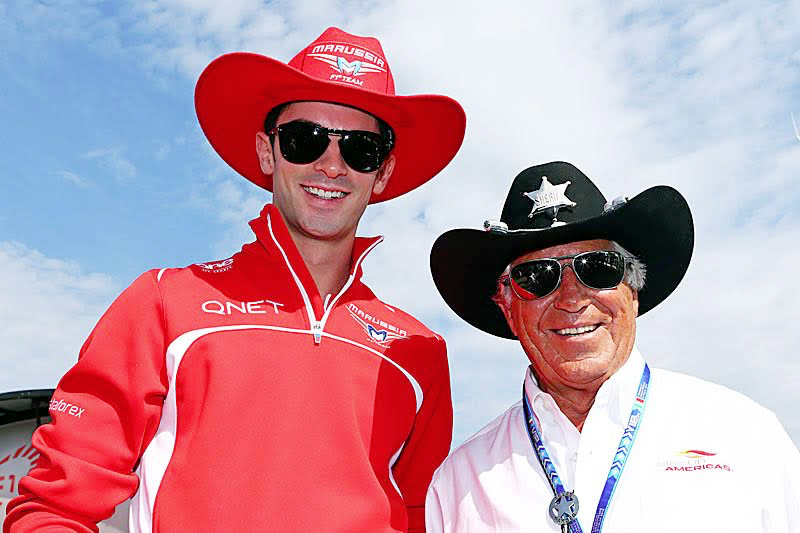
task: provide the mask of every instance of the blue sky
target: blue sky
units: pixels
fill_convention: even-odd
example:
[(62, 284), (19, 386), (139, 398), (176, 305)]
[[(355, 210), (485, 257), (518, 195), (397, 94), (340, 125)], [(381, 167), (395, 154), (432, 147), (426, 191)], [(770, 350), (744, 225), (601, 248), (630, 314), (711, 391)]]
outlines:
[(798, 2), (665, 2), (597, 2), (580, 7), (519, 0), (491, 9), (453, 0), (267, 2), (255, 0), (110, 2), (13, 0), (0, 6), (0, 178), (0, 358), (9, 370), (0, 375), (0, 390), (51, 387), (75, 359), (80, 344), (113, 297), (144, 269), (225, 258), (250, 238), (246, 223), (270, 197), (227, 168), (208, 145), (198, 127), (193, 105), (194, 82), (212, 58), (234, 50), (256, 51), (285, 61), (330, 25), (381, 38), (401, 94), (440, 93), (458, 98), (468, 113), (467, 135), (461, 152), (440, 176), (414, 193), (369, 209), (359, 232), (388, 237), (364, 265), (377, 294), (418, 316), (448, 338), (458, 443), (516, 400), (526, 360), (517, 345), (479, 333), (458, 320), (436, 294), (427, 266), (431, 242), (452, 227), (479, 227), (484, 219), (498, 216), (512, 178), (526, 166), (561, 159), (576, 163), (608, 196), (633, 195), (655, 184), (670, 184), (686, 195), (695, 217), (698, 243), (685, 283), (661, 306), (639, 321), (638, 346), (653, 365), (685, 372), (740, 390), (776, 412), (796, 442), (800, 442), (800, 360), (797, 356), (798, 268), (800, 144), (794, 136), (789, 112), (800, 116), (800, 36), (796, 30)]
[(198, 177), (208, 174), (208, 166), (186, 139), (196, 133), (192, 97), (193, 81), (181, 76), (169, 76), (147, 71), (142, 64), (106, 51), (89, 36), (48, 32), (49, 17), (21, 24), (14, 40), (8, 39), (2, 70), (3, 98), (0, 104), (5, 123), (15, 125), (4, 133), (1, 171), (8, 191), (1, 197), (2, 231), (7, 237), (56, 257), (77, 260), (82, 266), (129, 279), (147, 265), (190, 263), (207, 251), (208, 228), (197, 232), (197, 221), (202, 215), (191, 202)]

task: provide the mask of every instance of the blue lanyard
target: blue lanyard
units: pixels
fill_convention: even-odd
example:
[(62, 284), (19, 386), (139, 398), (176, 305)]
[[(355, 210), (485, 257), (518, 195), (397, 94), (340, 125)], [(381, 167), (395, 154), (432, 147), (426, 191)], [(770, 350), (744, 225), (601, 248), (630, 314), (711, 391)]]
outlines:
[[(592, 533), (600, 533), (610, 501), (614, 493), (637, 434), (646, 403), (650, 376), (650, 368), (645, 364), (636, 397), (632, 407), (627, 426), (623, 433), (617, 450), (614, 456), (608, 476), (598, 504), (591, 530)], [(577, 518), (577, 498), (571, 493), (566, 491), (550, 458), (543, 443), (537, 421), (530, 406), (523, 384), (523, 406), (528, 433), (533, 447), (545, 474), (555, 495), (554, 503), (558, 500), (569, 503), (574, 501), (574, 511), (568, 522), (571, 533), (583, 533)], [(553, 503), (551, 503), (551, 514), (553, 511)]]

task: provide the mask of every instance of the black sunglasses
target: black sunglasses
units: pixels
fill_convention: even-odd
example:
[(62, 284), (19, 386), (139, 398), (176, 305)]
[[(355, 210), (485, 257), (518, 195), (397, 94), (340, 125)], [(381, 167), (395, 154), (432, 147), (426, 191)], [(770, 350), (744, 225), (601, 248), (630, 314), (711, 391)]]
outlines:
[[(508, 282), (517, 296), (524, 300), (530, 300), (547, 296), (556, 290), (561, 284), (563, 268), (568, 266), (572, 268), (578, 280), (584, 285), (590, 288), (599, 290), (616, 288), (623, 280), (625, 272), (625, 260), (621, 253), (614, 251), (605, 251), (600, 250), (586, 252), (575, 255), (532, 260), (521, 263), (511, 268), (509, 275), (503, 282)], [(571, 258), (571, 262), (562, 265), (560, 261)]]
[(339, 149), (343, 159), (348, 166), (358, 172), (372, 172), (378, 170), (391, 149), (391, 145), (378, 133), (361, 130), (350, 130), (330, 129), (314, 123), (301, 120), (297, 120), (279, 125), (266, 133), (272, 138), (277, 132), (280, 142), (281, 155), (292, 164), (308, 164), (318, 159), (326, 150), (330, 142), (330, 135), (339, 136)]

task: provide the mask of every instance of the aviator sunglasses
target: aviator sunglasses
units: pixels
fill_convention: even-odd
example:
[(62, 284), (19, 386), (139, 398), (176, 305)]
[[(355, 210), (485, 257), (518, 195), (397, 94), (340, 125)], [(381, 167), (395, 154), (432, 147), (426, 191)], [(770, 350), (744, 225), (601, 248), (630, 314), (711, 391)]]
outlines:
[(378, 170), (391, 149), (391, 140), (384, 139), (382, 135), (374, 132), (359, 130), (352, 130), (330, 129), (314, 123), (301, 120), (294, 120), (271, 129), (267, 134), (272, 138), (277, 132), (280, 142), (280, 150), (284, 159), (294, 164), (308, 164), (318, 159), (326, 150), (330, 142), (330, 135), (339, 136), (339, 149), (343, 159), (350, 168), (358, 172), (372, 172)]
[[(561, 284), (563, 268), (571, 267), (577, 279), (587, 287), (599, 290), (616, 288), (623, 280), (625, 272), (625, 260), (621, 253), (614, 251), (605, 251), (600, 250), (586, 252), (575, 255), (532, 260), (521, 263), (511, 268), (509, 275), (503, 282), (510, 284), (514, 292), (520, 299), (530, 300), (547, 296), (555, 291)], [(563, 264), (559, 261), (571, 259), (569, 263)]]

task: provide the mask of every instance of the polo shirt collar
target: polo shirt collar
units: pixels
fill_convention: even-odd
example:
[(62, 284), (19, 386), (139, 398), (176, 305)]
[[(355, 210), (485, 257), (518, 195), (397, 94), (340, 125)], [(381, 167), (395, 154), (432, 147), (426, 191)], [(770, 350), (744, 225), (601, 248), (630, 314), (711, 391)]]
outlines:
[[(601, 411), (607, 418), (616, 424), (624, 427), (628, 422), (631, 406), (638, 389), (645, 362), (638, 349), (634, 346), (628, 359), (617, 372), (601, 385), (586, 420)], [(525, 384), (525, 393), (537, 419), (541, 422), (540, 417), (536, 414), (539, 409), (555, 410), (560, 416), (556, 418), (568, 421), (559, 408), (553, 397), (539, 388), (537, 379), (530, 365), (526, 371)]]

